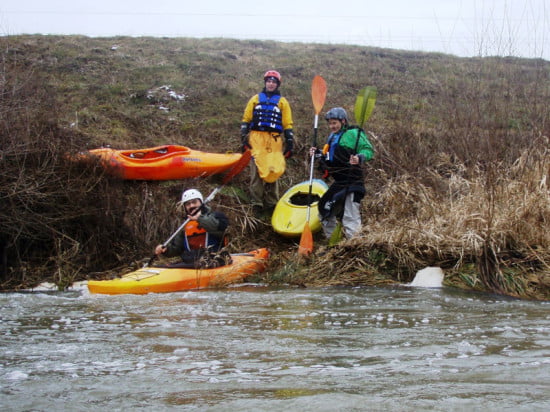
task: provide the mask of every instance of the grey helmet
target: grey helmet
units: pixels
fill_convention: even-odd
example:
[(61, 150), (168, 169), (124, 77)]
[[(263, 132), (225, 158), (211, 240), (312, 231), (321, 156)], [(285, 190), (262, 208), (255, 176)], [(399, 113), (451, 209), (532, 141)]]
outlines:
[(331, 109), (326, 113), (325, 118), (327, 121), (331, 119), (343, 120), (347, 121), (348, 120), (346, 110), (341, 107), (336, 107)]

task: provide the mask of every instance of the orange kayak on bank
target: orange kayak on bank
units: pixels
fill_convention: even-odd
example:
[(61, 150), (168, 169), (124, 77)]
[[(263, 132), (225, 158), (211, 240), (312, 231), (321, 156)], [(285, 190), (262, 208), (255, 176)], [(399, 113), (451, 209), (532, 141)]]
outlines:
[(241, 158), (242, 154), (238, 153), (216, 153), (204, 152), (177, 145), (166, 145), (150, 148), (130, 150), (118, 150), (110, 148), (102, 148), (90, 150), (82, 154), (80, 158), (90, 155), (101, 158), (106, 168), (115, 175), (128, 180), (173, 180), (198, 177), (203, 177), (224, 172), (231, 167)]
[(245, 253), (231, 254), (232, 262), (231, 264), (214, 268), (205, 269), (185, 268), (171, 266), (143, 268), (125, 275), (120, 278), (109, 280), (88, 280), (88, 288), (91, 293), (112, 295), (119, 294), (139, 294), (172, 292), (220, 286), (225, 286), (232, 283), (242, 282), (247, 276), (264, 271), (269, 257), (269, 251), (265, 247)]

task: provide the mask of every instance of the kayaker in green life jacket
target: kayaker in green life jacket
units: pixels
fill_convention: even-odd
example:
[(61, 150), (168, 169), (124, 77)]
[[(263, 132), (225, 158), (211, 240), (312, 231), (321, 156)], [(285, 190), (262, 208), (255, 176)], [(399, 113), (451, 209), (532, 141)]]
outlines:
[(155, 249), (155, 254), (168, 257), (181, 256), (183, 262), (195, 267), (204, 266), (204, 260), (222, 249), (225, 244), (225, 233), (229, 223), (227, 216), (222, 212), (211, 210), (204, 202), (202, 194), (197, 189), (190, 189), (183, 192), (180, 202), (183, 206), (186, 216), (189, 221), (186, 225), (183, 230), (178, 233), (166, 247), (161, 244), (157, 245)]
[(271, 213), (279, 198), (279, 189), (278, 180), (285, 170), (286, 166), (286, 159), (292, 155), (294, 143), (293, 124), (291, 108), (286, 98), (282, 97), (279, 90), (281, 79), (280, 73), (274, 70), (269, 70), (264, 75), (264, 88), (261, 93), (254, 95), (248, 102), (244, 111), (240, 130), (243, 150), (250, 148), (254, 161), (251, 165), (251, 171), (250, 192), (254, 209), (257, 214), (264, 212)]
[(325, 116), (331, 132), (322, 151), (314, 147), (310, 148), (310, 156), (315, 155), (315, 159), (319, 161), (319, 167), (322, 171), (324, 178), (332, 177), (333, 182), (326, 193), (321, 198), (318, 205), (320, 217), (325, 235), (330, 238), (340, 218), (346, 238), (350, 238), (360, 231), (361, 225), (360, 203), (365, 194), (363, 164), (367, 161), (371, 160), (374, 154), (374, 149), (364, 130), (356, 126), (349, 126), (346, 110), (340, 107), (329, 109)]

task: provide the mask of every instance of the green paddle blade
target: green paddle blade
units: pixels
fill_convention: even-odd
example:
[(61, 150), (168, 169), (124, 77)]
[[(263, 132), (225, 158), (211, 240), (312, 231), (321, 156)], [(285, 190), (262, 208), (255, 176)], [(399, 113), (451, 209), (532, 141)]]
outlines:
[(377, 89), (371, 86), (367, 86), (360, 90), (355, 102), (354, 111), (355, 118), (358, 126), (363, 127), (364, 123), (369, 119), (371, 115), (375, 105), (377, 94)]
[(341, 222), (339, 221), (336, 227), (332, 233), (328, 241), (328, 246), (330, 247), (334, 246), (341, 241), (341, 240), (343, 236), (343, 226)]

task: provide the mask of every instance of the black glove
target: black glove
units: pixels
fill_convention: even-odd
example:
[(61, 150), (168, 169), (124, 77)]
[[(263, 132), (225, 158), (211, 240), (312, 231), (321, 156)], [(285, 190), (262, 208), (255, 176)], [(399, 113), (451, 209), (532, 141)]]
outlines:
[(244, 122), (242, 123), (241, 124), (240, 130), (241, 138), (241, 148), (242, 152), (244, 152), (249, 149), (251, 148), (249, 143), (248, 136), (250, 124), (245, 122)]
[(326, 180), (329, 176), (328, 166), (327, 165), (324, 156), (322, 156), (322, 152), (321, 151), (321, 156), (317, 158), (317, 154), (316, 153), (316, 157), (318, 160), (318, 169), (321, 174), (322, 174), (322, 178)]
[(288, 129), (284, 131), (285, 141), (285, 146), (284, 151), (283, 153), (285, 158), (289, 158), (291, 157), (293, 153), (294, 139), (293, 131), (292, 129)]
[(248, 142), (248, 139), (246, 139), (246, 140), (242, 142), (241, 149), (241, 150), (243, 153), (251, 149), (251, 148)]

